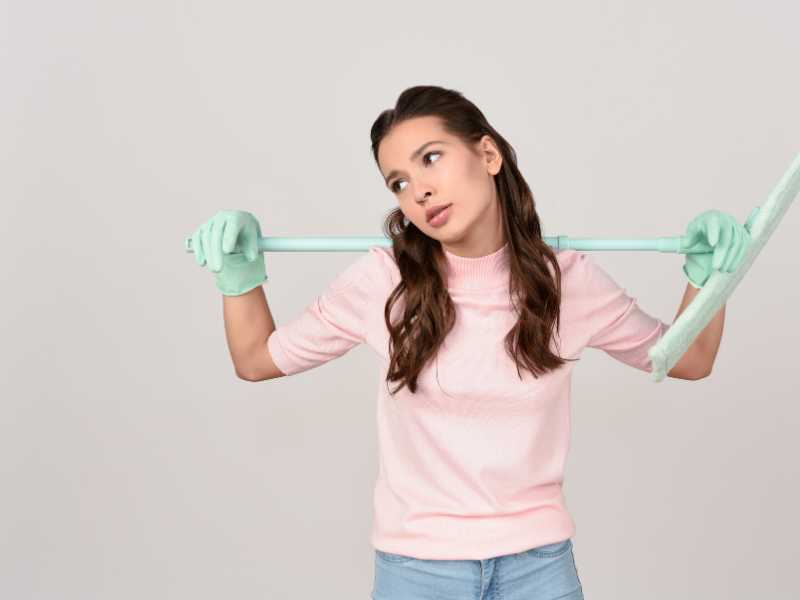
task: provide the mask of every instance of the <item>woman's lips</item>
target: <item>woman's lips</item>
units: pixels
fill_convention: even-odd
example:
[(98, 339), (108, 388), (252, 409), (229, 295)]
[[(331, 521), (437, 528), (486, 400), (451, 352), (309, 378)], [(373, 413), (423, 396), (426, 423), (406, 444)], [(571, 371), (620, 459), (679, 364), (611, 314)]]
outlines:
[(439, 227), (445, 224), (447, 221), (451, 212), (452, 204), (441, 211), (436, 215), (428, 222), (431, 226), (435, 227)]

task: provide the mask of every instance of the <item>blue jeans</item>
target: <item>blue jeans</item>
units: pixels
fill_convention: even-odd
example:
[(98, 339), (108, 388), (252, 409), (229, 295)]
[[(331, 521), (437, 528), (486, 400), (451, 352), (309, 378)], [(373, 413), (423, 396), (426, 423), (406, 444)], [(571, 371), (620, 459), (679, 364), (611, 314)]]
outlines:
[(375, 550), (375, 568), (371, 600), (583, 600), (582, 588), (575, 565), (571, 539), (515, 553), (481, 560), (443, 560), (421, 559)]

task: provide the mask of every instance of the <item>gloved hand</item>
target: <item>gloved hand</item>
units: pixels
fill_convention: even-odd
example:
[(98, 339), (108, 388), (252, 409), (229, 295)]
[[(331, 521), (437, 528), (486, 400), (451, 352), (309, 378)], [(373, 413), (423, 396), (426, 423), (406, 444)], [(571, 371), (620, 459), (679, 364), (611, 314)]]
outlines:
[(267, 280), (263, 254), (258, 248), (258, 239), (261, 235), (260, 223), (251, 213), (237, 210), (222, 210), (196, 230), (192, 236), (191, 245), (198, 264), (202, 266), (208, 263), (209, 270), (216, 273), (216, 286), (224, 295), (231, 296), (241, 295), (253, 289)]
[(740, 226), (732, 216), (717, 210), (705, 211), (691, 221), (681, 242), (682, 250), (703, 251), (699, 253), (686, 253), (683, 270), (693, 288), (702, 288), (714, 270), (730, 272), (737, 270), (743, 259), (750, 240), (750, 228), (761, 207), (756, 207), (750, 214), (745, 224)]

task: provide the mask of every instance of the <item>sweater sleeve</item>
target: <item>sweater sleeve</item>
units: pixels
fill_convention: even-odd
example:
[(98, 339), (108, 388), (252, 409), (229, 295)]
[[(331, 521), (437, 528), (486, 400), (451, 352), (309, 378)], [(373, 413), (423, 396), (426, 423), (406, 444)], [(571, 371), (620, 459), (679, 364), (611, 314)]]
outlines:
[(293, 320), (279, 326), (270, 334), (267, 344), (273, 362), (285, 375), (293, 375), (316, 367), (344, 354), (357, 345), (365, 341), (370, 302), (374, 296), (373, 283), (377, 261), (373, 248), (337, 275), (324, 291)]
[(636, 298), (629, 295), (590, 255), (578, 253), (586, 291), (587, 312), (586, 321), (590, 336), (586, 346), (601, 349), (615, 359), (647, 373), (652, 371), (652, 364), (647, 351), (657, 342), (670, 326), (642, 310), (638, 305)]

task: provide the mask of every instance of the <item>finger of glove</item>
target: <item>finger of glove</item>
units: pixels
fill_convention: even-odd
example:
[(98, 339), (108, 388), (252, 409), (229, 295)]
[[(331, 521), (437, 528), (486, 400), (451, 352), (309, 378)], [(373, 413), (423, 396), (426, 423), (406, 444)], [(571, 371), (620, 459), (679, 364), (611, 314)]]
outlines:
[(250, 262), (254, 261), (258, 258), (260, 251), (259, 244), (260, 232), (261, 232), (258, 220), (252, 219), (245, 227), (246, 234), (243, 240), (245, 254)]
[(742, 235), (743, 229), (738, 223), (733, 222), (731, 228), (731, 242), (726, 252), (725, 257), (722, 262), (721, 269), (726, 272), (732, 272), (734, 269), (734, 263), (740, 254), (741, 246), (743, 243)]
[(703, 222), (703, 228), (705, 232), (707, 240), (711, 247), (715, 247), (719, 241), (720, 231), (720, 218), (714, 213), (707, 215), (707, 216)]
[(202, 230), (201, 235), (202, 244), (205, 257), (205, 264), (209, 270), (214, 271), (213, 255), (212, 250), (211, 234), (213, 230), (213, 224), (208, 224), (210, 225)]
[(204, 266), (206, 262), (205, 254), (203, 248), (202, 239), (201, 234), (205, 226), (201, 226), (193, 233), (191, 242), (192, 246), (192, 250), (195, 256), (196, 261), (199, 266)]
[(687, 228), (683, 237), (682, 238), (682, 245), (687, 248), (694, 244), (697, 238), (698, 233), (694, 225), (694, 223), (690, 223)]
[(692, 221), (687, 228), (685, 235), (682, 237), (681, 242), (682, 250), (687, 253), (695, 253), (693, 251), (701, 250), (704, 251), (708, 250), (707, 244), (705, 240), (705, 235), (696, 222)]
[(721, 219), (715, 219), (715, 225), (709, 236), (713, 236), (714, 240), (709, 239), (714, 249), (712, 264), (712, 269), (720, 269), (722, 263), (731, 245), (732, 229), (729, 224), (723, 223)]
[(214, 273), (221, 271), (223, 263), (222, 239), (228, 220), (226, 219), (215, 220), (210, 233), (210, 244), (207, 250), (209, 255), (209, 262), (210, 268)]
[(223, 253), (228, 254), (233, 253), (236, 247), (236, 244), (242, 229), (242, 222), (238, 219), (235, 218), (226, 220), (223, 237), (222, 238), (221, 249)]

